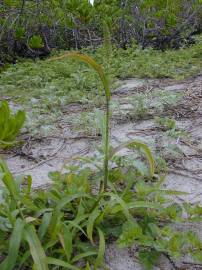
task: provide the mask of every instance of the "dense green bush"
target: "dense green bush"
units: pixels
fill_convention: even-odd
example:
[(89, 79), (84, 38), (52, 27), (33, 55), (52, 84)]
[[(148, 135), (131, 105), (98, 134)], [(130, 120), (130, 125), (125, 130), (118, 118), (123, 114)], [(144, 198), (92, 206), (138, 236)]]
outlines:
[(201, 4), (200, 0), (180, 0), (158, 1), (160, 0), (128, 1), (111, 0), (95, 1), (93, 8), (87, 0), (80, 1), (76, 0), (67, 1), (65, 0), (60, 1), (48, 0), (37, 1), (33, 0), (29, 1), (23, 0), (3, 0), (0, 4), (0, 61), (9, 60), (9, 56), (16, 57), (16, 55), (31, 57), (47, 56), (50, 52), (51, 48), (78, 48), (86, 46), (96, 46), (102, 44), (103, 28), (103, 20), (108, 25), (113, 39), (119, 46), (126, 47), (134, 40), (143, 47), (152, 46), (162, 49), (170, 47), (179, 47), (187, 41), (193, 33), (201, 31)]
[(148, 0), (140, 1), (131, 1), (131, 7), (132, 11), (131, 22), (133, 28), (135, 32), (135, 37), (138, 43), (142, 45), (143, 47), (152, 46), (156, 48), (165, 49), (171, 47), (178, 48), (182, 45), (188, 41), (189, 43), (189, 38), (194, 32), (199, 31), (200, 27), (201, 15), (201, 1), (199, 0), (186, 1), (182, 0), (172, 0), (166, 1), (162, 0)]

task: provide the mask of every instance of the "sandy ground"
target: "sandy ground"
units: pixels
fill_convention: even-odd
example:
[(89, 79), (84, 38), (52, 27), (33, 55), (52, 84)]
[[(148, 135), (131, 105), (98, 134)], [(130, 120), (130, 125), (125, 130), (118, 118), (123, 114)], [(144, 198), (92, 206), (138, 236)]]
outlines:
[[(121, 82), (121, 86), (117, 89), (113, 91), (112, 100), (120, 104), (119, 109), (113, 109), (111, 137), (113, 146), (131, 139), (140, 139), (148, 143), (159, 152), (163, 153), (168, 165), (168, 174), (166, 180), (166, 186), (171, 189), (189, 192), (189, 195), (175, 199), (180, 200), (186, 200), (192, 203), (198, 202), (202, 203), (202, 114), (202, 75), (200, 75), (185, 81), (177, 82), (169, 79), (155, 80), (149, 80), (131, 79)], [(57, 128), (57, 132), (47, 137), (35, 138), (31, 138), (25, 135), (26, 140), (23, 146), (14, 151), (3, 154), (12, 172), (17, 175), (22, 174), (32, 175), (34, 186), (43, 186), (50, 182), (48, 178), (48, 173), (60, 169), (65, 160), (76, 155), (85, 155), (94, 152), (94, 144), (99, 144), (101, 138), (88, 135), (82, 132), (82, 126), (80, 132), (73, 132), (69, 116), (74, 117), (82, 111), (81, 104), (70, 104), (64, 110), (64, 115), (60, 122), (55, 124)], [(132, 107), (128, 102), (128, 98), (133, 95), (139, 93), (149, 93), (160, 90), (171, 93), (182, 93), (184, 98), (175, 106), (167, 106), (160, 114), (155, 112), (155, 99), (151, 100), (149, 112), (139, 120), (131, 113)], [(142, 269), (135, 258), (135, 251), (132, 249), (119, 250), (114, 244), (108, 246), (106, 257), (106, 261), (112, 270), (138, 270)], [(164, 132), (156, 127), (154, 120), (154, 115), (167, 116), (175, 119), (178, 127), (189, 132), (189, 138), (165, 138)], [(158, 269), (168, 270), (173, 269), (202, 269), (202, 265), (193, 264), (187, 260), (179, 263), (179, 266), (173, 266), (171, 262), (166, 258), (162, 258), (160, 263)], [(177, 147), (179, 153), (168, 152), (167, 147), (171, 144)], [(199, 232), (202, 227), (198, 225), (195, 229)]]

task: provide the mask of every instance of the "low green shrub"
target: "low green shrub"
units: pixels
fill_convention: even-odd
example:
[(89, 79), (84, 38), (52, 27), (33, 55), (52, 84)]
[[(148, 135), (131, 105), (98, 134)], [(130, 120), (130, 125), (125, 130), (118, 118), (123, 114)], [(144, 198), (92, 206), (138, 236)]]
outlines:
[(25, 121), (25, 112), (19, 110), (16, 114), (12, 114), (11, 112), (7, 101), (2, 101), (0, 105), (0, 148), (11, 146), (14, 144), (15, 144), (15, 140), (21, 129)]
[(172, 137), (176, 139), (181, 137), (182, 138), (188, 138), (189, 136), (188, 132), (182, 129), (180, 129), (178, 128), (175, 120), (171, 118), (165, 117), (155, 117), (155, 120), (154, 118), (157, 127), (163, 131), (165, 131), (165, 134), (168, 136)]

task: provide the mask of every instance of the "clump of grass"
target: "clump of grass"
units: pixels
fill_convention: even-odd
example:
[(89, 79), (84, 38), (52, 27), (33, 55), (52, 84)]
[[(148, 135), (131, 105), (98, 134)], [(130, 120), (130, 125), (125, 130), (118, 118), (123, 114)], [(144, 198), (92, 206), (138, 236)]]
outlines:
[(188, 138), (189, 136), (188, 132), (187, 132), (184, 130), (177, 127), (177, 124), (175, 120), (171, 118), (165, 117), (155, 117), (155, 119), (154, 119), (157, 126), (157, 127), (163, 131), (165, 131), (165, 134), (170, 137), (177, 139), (182, 138)]
[(79, 114), (74, 116), (73, 118), (71, 117), (68, 119), (67, 117), (67, 121), (71, 123), (71, 126), (72, 130), (77, 132), (80, 133), (80, 132), (85, 135), (90, 136), (99, 136), (101, 135), (102, 123), (103, 113), (101, 110), (97, 109), (93, 110), (95, 111), (89, 112), (83, 112)]
[(152, 118), (154, 114), (156, 115), (160, 114), (165, 111), (169, 108), (177, 106), (182, 99), (183, 95), (184, 94), (178, 93), (173, 93), (168, 91), (156, 90), (155, 91), (148, 93), (140, 93), (129, 96), (126, 100), (126, 101), (129, 105), (127, 109), (123, 110), (121, 108), (121, 104), (117, 101), (112, 103), (113, 109), (116, 112), (114, 113), (119, 115), (119, 117), (128, 117), (134, 119), (142, 119), (149, 116), (149, 114)]

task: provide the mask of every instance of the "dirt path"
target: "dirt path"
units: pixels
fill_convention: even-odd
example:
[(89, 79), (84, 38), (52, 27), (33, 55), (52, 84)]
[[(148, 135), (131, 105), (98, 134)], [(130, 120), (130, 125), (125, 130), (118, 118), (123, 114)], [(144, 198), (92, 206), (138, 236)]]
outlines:
[[(188, 196), (176, 198), (177, 200), (202, 203), (202, 74), (185, 81), (177, 82), (169, 79), (155, 80), (146, 80), (132, 79), (121, 82), (121, 86), (113, 92), (112, 103), (113, 103), (112, 128), (111, 134), (112, 144), (115, 145), (130, 139), (140, 139), (146, 142), (167, 161), (168, 167), (168, 174), (166, 180), (166, 186), (171, 189), (189, 192)], [(94, 145), (100, 143), (100, 137), (85, 133), (85, 127), (81, 127), (79, 132), (73, 131), (70, 119), (75, 117), (80, 114), (83, 109), (80, 104), (70, 104), (65, 108), (63, 117), (60, 122), (56, 124), (57, 132), (47, 137), (41, 138), (30, 138), (26, 135), (25, 143), (21, 148), (9, 153), (5, 154), (6, 159), (13, 173), (17, 175), (22, 174), (32, 174), (35, 186), (40, 186), (48, 183), (48, 173), (60, 169), (65, 160), (76, 155), (85, 155), (94, 152)], [(141, 269), (134, 257), (134, 252), (130, 250), (119, 250), (112, 245), (108, 247), (107, 260), (112, 270), (135, 269)], [(187, 259), (182, 263), (181, 261), (179, 266), (185, 268), (175, 268), (165, 257), (157, 269), (202, 269), (201, 265), (194, 265)], [(163, 127), (159, 127), (154, 119), (156, 116), (174, 118), (176, 122), (176, 127), (174, 132), (169, 130), (165, 131)], [(142, 96), (147, 102), (146, 113), (141, 103)], [(159, 99), (160, 95), (165, 105), (159, 104)], [(139, 97), (138, 110), (136, 100), (137, 95)], [(176, 102), (178, 95), (182, 96), (180, 100)], [(137, 118), (137, 112), (143, 114)], [(194, 228), (200, 232), (200, 226)], [(169, 131), (175, 133), (169, 135)], [(168, 100), (166, 105), (166, 97)]]

